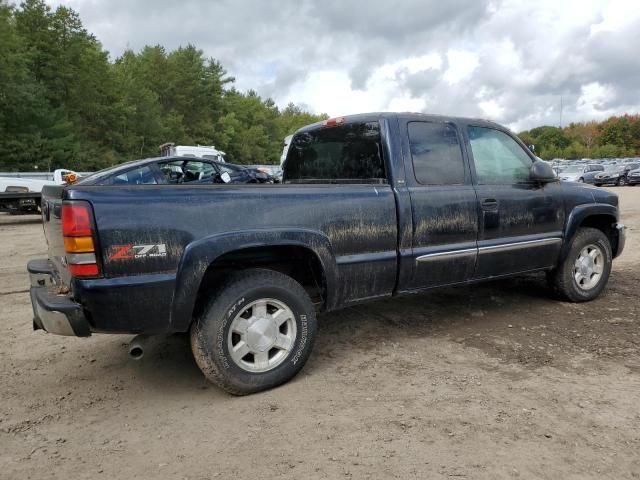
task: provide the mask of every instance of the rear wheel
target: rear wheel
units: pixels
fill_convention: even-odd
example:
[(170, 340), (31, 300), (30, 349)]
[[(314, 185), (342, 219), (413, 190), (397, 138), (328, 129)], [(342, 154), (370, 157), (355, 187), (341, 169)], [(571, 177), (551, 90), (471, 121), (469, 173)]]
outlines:
[(626, 177), (622, 176), (623, 177), (620, 177), (616, 183), (617, 186), (623, 186), (627, 185), (627, 181)]
[(237, 395), (243, 395), (268, 389), (286, 382), (298, 373), (311, 353), (316, 331), (315, 309), (308, 295), (301, 285), (286, 275), (271, 270), (251, 269), (234, 274), (222, 289), (212, 298), (201, 317), (194, 322), (191, 329), (191, 346), (197, 364), (208, 379), (230, 393)]
[(609, 240), (603, 232), (594, 228), (581, 228), (574, 237), (568, 254), (560, 266), (550, 273), (548, 278), (552, 286), (563, 298), (575, 302), (582, 302), (592, 300), (599, 296), (606, 285), (610, 274), (612, 263), (612, 254)]

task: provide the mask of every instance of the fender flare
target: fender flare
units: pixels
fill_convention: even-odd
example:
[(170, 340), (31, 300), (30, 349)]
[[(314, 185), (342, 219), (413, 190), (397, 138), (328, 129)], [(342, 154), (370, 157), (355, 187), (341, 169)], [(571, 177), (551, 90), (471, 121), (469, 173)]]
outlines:
[(611, 225), (615, 224), (618, 220), (618, 207), (609, 204), (599, 203), (591, 203), (575, 206), (568, 216), (565, 226), (564, 233), (564, 242), (561, 250), (560, 261), (564, 260), (568, 254), (573, 239), (581, 223), (588, 217), (598, 215), (605, 215), (611, 217)]
[(170, 330), (178, 332), (186, 331), (191, 323), (197, 295), (199, 289), (206, 270), (221, 256), (231, 252), (248, 248), (280, 246), (296, 246), (306, 248), (316, 255), (324, 272), (327, 290), (326, 306), (329, 310), (335, 301), (335, 289), (337, 273), (336, 263), (328, 237), (317, 231), (302, 229), (272, 229), (268, 230), (256, 229), (222, 233), (205, 237), (189, 244), (185, 249), (178, 267), (170, 321)]

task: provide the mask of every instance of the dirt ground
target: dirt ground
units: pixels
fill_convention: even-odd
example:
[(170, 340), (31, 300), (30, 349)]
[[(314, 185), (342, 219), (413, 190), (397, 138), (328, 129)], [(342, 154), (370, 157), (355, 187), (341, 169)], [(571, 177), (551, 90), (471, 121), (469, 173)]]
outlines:
[(299, 377), (274, 391), (241, 398), (231, 397), (205, 381), (193, 361), (185, 336), (170, 337), (148, 352), (138, 363), (127, 358), (128, 336), (94, 336), (86, 340), (32, 332), (26, 261), (46, 254), (39, 218), (0, 216), (0, 332), (0, 479), (168, 478), (191, 479), (350, 478), (482, 478), (615, 479), (640, 477), (640, 186), (613, 189), (620, 195), (624, 222), (629, 226), (626, 251), (615, 263), (607, 292), (595, 302), (577, 305), (552, 300), (541, 276), (450, 289), (370, 304), (322, 316), (315, 351)]

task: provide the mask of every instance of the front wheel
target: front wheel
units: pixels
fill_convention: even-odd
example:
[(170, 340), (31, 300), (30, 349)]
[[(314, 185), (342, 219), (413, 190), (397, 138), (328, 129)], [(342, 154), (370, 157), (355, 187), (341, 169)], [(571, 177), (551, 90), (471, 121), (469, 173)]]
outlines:
[(574, 237), (568, 255), (564, 260), (548, 277), (552, 287), (564, 298), (573, 302), (583, 302), (592, 300), (599, 296), (607, 284), (612, 265), (612, 254), (609, 239), (602, 231), (594, 228), (580, 228)]
[(192, 349), (196, 362), (207, 378), (231, 394), (244, 395), (272, 388), (286, 382), (299, 372), (310, 355), (316, 334), (316, 321), (315, 308), (304, 288), (293, 279), (281, 273), (263, 269), (250, 269), (235, 273), (221, 290), (212, 298), (201, 317), (194, 322), (190, 332)]

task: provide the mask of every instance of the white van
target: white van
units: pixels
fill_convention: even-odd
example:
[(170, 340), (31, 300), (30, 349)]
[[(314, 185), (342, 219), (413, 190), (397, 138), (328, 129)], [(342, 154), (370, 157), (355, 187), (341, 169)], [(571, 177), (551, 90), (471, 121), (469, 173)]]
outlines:
[(202, 158), (221, 162), (225, 162), (224, 158), (225, 152), (219, 151), (213, 146), (188, 146), (176, 145), (173, 143), (164, 143), (160, 148), (161, 156), (165, 157), (172, 156), (181, 156)]

